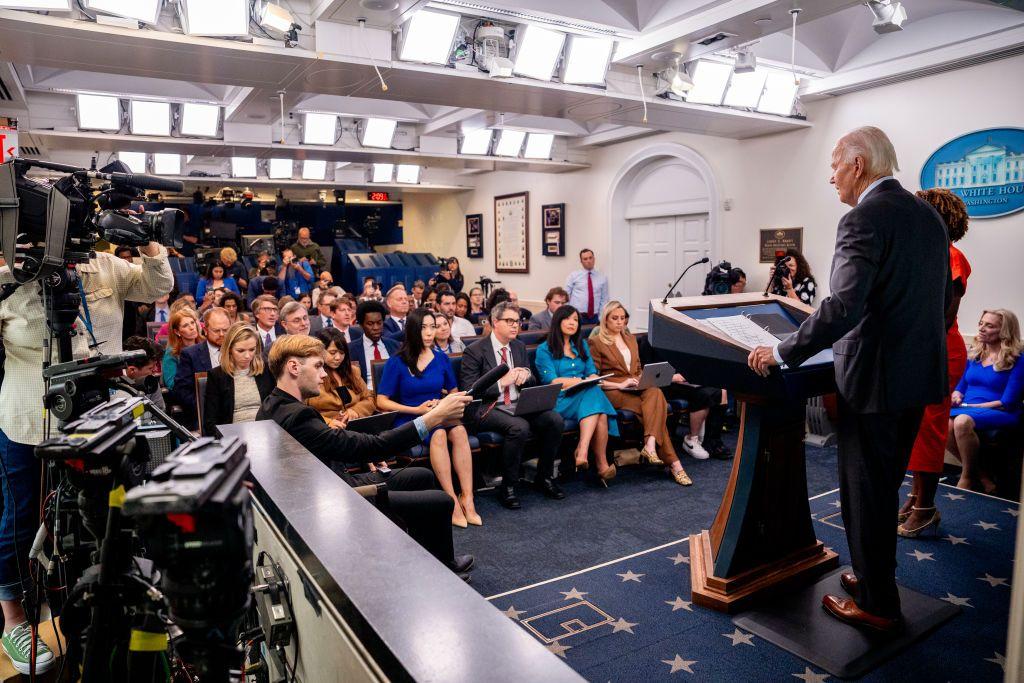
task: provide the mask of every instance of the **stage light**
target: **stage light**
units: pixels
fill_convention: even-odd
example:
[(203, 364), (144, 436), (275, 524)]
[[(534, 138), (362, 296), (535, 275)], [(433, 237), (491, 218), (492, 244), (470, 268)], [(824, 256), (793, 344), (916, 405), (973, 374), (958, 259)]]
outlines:
[(755, 71), (756, 67), (756, 57), (751, 48), (745, 48), (737, 51), (733, 69), (735, 74), (751, 73)]
[(723, 103), (729, 106), (747, 108), (755, 108), (760, 100), (768, 73), (766, 69), (759, 69), (753, 72), (741, 73), (734, 73)]
[(118, 152), (118, 160), (126, 164), (133, 173), (146, 173), (147, 169), (147, 154), (144, 152)]
[(732, 70), (732, 65), (722, 63), (700, 60), (696, 65), (693, 71), (693, 87), (687, 92), (686, 97), (687, 102), (704, 104), (721, 105)]
[(271, 179), (290, 179), (293, 175), (293, 159), (271, 158), (268, 163), (268, 177)]
[(255, 178), (257, 175), (257, 163), (255, 157), (231, 157), (231, 173), (232, 177), (241, 178)]
[(419, 180), (421, 168), (417, 165), (403, 164), (398, 164), (396, 171), (396, 179), (398, 183), (418, 184)]
[(369, 118), (363, 122), (360, 144), (365, 147), (371, 147), (390, 148), (393, 136), (397, 125), (397, 121), (389, 119)]
[(389, 163), (374, 163), (372, 170), (372, 182), (377, 183), (384, 183), (391, 182), (392, 178), (393, 170), (394, 165)]
[(524, 158), (539, 159), (550, 159), (554, 136), (553, 134), (535, 133), (530, 133), (527, 138), (526, 147), (524, 153)]
[(283, 35), (288, 34), (292, 29), (295, 19), (291, 12), (280, 5), (271, 2), (267, 2), (262, 8), (259, 15), (259, 22), (260, 26), (269, 31), (275, 31)]
[(460, 15), (426, 9), (416, 12), (403, 28), (402, 41), (399, 52), (399, 60), (444, 65), (448, 63), (456, 33), (459, 26)]
[(561, 79), (563, 83), (570, 84), (595, 85), (604, 85), (607, 71), (610, 62), (613, 46), (613, 41), (609, 39), (583, 36), (574, 34), (568, 37), (565, 62)]
[(303, 160), (302, 178), (306, 180), (316, 180), (320, 181), (325, 179), (327, 162), (324, 160)]
[(217, 137), (220, 120), (220, 107), (216, 105), (193, 103), (183, 103), (182, 108), (182, 115), (179, 133), (186, 136)]
[(70, 12), (72, 8), (71, 5), (71, 0), (0, 0), (0, 8), (7, 9), (11, 9), (37, 11), (63, 11)]
[(154, 161), (154, 173), (158, 175), (169, 175), (178, 176), (182, 175), (182, 163), (180, 154), (161, 153), (156, 153), (153, 155)]
[(132, 135), (157, 135), (165, 137), (171, 134), (171, 102), (149, 102), (145, 100), (131, 100), (131, 112), (132, 116), (131, 125)]
[(756, 109), (762, 112), (789, 116), (792, 112), (797, 92), (798, 86), (792, 73), (779, 71), (772, 71), (767, 77), (764, 92)]
[(85, 130), (95, 130), (118, 131), (121, 127), (121, 114), (119, 98), (113, 96), (91, 95), (78, 94), (76, 98), (76, 108), (79, 128)]
[(158, 23), (163, 4), (163, 0), (84, 0), (84, 5), (87, 10), (135, 20), (147, 24), (154, 25)]
[(868, 0), (867, 5), (875, 17), (872, 26), (876, 33), (883, 34), (902, 30), (902, 25), (908, 17), (906, 10), (901, 3), (890, 0)]
[(493, 129), (484, 128), (465, 132), (461, 141), (460, 150), (460, 154), (475, 155), (486, 155), (489, 151), (493, 135)]
[(333, 114), (313, 113), (306, 113), (304, 116), (303, 131), (303, 144), (333, 145), (336, 140), (336, 134), (337, 116)]
[(250, 0), (179, 0), (177, 5), (179, 18), (185, 34), (218, 37), (247, 37), (249, 33), (250, 13)]
[(539, 80), (550, 81), (552, 77), (566, 37), (564, 33), (547, 29), (536, 25), (527, 24), (519, 26), (516, 32), (516, 51), (513, 67), (513, 74), (534, 78)]
[(500, 131), (499, 137), (495, 152), (497, 156), (515, 157), (519, 155), (526, 134), (522, 131), (505, 129)]

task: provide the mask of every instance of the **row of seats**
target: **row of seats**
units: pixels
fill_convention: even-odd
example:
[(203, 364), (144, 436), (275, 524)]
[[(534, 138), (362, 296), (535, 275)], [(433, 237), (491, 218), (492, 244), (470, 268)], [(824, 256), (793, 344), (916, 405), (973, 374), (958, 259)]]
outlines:
[(396, 284), (403, 284), (409, 291), (416, 280), (427, 282), (437, 274), (438, 267), (436, 258), (427, 253), (349, 253), (348, 257), (351, 267), (353, 281), (349, 288), (356, 292), (361, 291), (363, 279), (370, 277), (379, 283), (381, 290), (385, 292)]

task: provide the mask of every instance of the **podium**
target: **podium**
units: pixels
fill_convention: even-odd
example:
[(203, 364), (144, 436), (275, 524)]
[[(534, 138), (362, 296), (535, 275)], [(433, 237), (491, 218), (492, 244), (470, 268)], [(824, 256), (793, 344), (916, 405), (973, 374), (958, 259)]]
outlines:
[(677, 298), (651, 301), (648, 339), (657, 352), (691, 382), (728, 389), (739, 403), (740, 423), (739, 439), (727, 488), (712, 527), (690, 537), (690, 565), (693, 603), (730, 614), (744, 609), (779, 588), (805, 586), (838, 565), (838, 556), (816, 539), (809, 510), (804, 453), (805, 408), (806, 398), (835, 391), (831, 349), (820, 353), (795, 369), (773, 367), (769, 376), (761, 378), (746, 366), (751, 347), (706, 322), (710, 318), (744, 315), (780, 338), (793, 331), (814, 309), (794, 299), (756, 293)]

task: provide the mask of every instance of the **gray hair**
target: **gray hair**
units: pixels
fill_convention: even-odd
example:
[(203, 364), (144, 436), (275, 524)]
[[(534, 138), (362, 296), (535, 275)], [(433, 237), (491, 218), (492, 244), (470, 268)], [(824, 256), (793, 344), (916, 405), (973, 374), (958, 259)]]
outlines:
[(297, 301), (290, 301), (281, 308), (280, 313), (281, 319), (286, 319), (291, 315), (299, 311), (305, 312), (308, 316), (308, 311), (302, 304)]
[(852, 164), (856, 157), (861, 157), (864, 161), (867, 177), (877, 177), (890, 175), (895, 171), (899, 171), (898, 163), (894, 146), (886, 134), (879, 128), (872, 126), (865, 126), (853, 130), (841, 138), (837, 144), (842, 161)]
[(509, 301), (504, 301), (495, 305), (490, 311), (489, 316), (492, 323), (502, 316), (507, 311), (514, 311), (519, 318), (519, 307)]

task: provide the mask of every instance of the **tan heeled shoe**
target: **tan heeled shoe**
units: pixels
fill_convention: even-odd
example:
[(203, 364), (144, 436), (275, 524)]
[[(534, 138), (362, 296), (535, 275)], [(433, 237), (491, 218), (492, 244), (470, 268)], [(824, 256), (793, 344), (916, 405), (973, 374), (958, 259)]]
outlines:
[[(909, 508), (906, 512), (899, 512), (897, 517), (898, 525), (903, 524), (909, 517), (911, 513)], [(911, 507), (913, 507), (913, 503), (916, 502), (917, 495), (913, 494), (908, 494), (907, 498), (911, 503)]]
[(640, 460), (650, 465), (664, 465), (664, 462), (659, 458), (657, 454), (648, 450), (646, 447), (640, 450)]
[[(466, 521), (469, 525), (482, 526), (483, 524), (481, 516), (474, 510), (471, 512), (467, 511), (465, 504), (460, 495), (459, 504)], [(465, 526), (461, 527), (465, 529)]]
[(681, 468), (677, 471), (674, 471), (669, 468), (668, 472), (675, 482), (676, 483), (682, 486), (691, 486), (692, 482), (685, 470)]
[(599, 480), (606, 489), (608, 486), (608, 482), (616, 477), (617, 473), (616, 464), (612, 464), (603, 472), (598, 474)]

